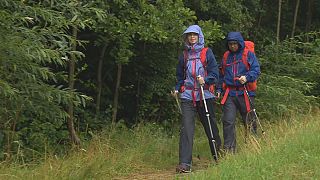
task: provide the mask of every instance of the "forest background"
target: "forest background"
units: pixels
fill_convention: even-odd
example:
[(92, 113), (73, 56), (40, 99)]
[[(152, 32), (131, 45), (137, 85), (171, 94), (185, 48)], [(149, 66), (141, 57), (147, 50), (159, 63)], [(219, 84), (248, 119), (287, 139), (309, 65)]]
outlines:
[[(113, 127), (133, 129), (139, 125), (158, 124), (168, 136), (175, 133), (179, 124), (179, 114), (175, 100), (169, 95), (175, 84), (175, 70), (177, 59), (183, 48), (181, 34), (189, 25), (198, 24), (202, 27), (205, 37), (206, 46), (212, 48), (219, 63), (226, 48), (225, 35), (230, 31), (241, 31), (245, 39), (254, 41), (262, 72), (259, 79), (256, 106), (262, 121), (271, 123), (300, 114), (308, 114), (319, 106), (320, 84), (320, 2), (315, 0), (227, 0), (109, 0), (0, 0), (0, 7), (0, 138), (0, 160), (7, 162), (42, 162), (48, 153), (63, 156), (78, 148), (70, 148), (85, 144), (97, 135)], [(217, 119), (221, 116), (221, 106), (217, 103)]]

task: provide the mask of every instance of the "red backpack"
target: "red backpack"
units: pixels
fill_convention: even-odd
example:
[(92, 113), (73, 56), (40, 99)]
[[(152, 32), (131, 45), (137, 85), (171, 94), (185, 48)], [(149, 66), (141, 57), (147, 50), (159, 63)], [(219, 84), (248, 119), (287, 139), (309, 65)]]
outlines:
[[(202, 64), (205, 71), (205, 76), (207, 76), (207, 70), (206, 72), (207, 62), (206, 55), (208, 48), (208, 47), (204, 48), (203, 48), (200, 53), (200, 59)], [(187, 59), (187, 51), (184, 51), (184, 80), (186, 77), (186, 72), (185, 74), (186, 69)], [(213, 84), (208, 87), (208, 85), (205, 85), (204, 89), (209, 89), (210, 92), (214, 93), (215, 88)], [(186, 86), (182, 85), (180, 91), (183, 92), (185, 91), (185, 87)]]
[[(245, 47), (242, 56), (242, 61), (246, 67), (247, 70), (251, 69), (250, 68), (250, 64), (248, 62), (248, 53), (249, 51), (253, 53), (255, 53), (254, 48), (254, 43), (251, 41), (244, 41)], [(229, 65), (227, 63), (227, 58), (230, 52), (231, 51), (226, 51), (223, 56), (223, 59), (221, 71), (221, 72), (223, 76), (225, 72), (225, 68)], [(248, 82), (247, 84), (247, 88), (249, 91), (253, 91), (256, 90), (257, 86), (257, 80), (253, 81), (255, 82)], [(226, 87), (226, 85), (224, 82), (223, 84), (223, 88), (225, 91)]]

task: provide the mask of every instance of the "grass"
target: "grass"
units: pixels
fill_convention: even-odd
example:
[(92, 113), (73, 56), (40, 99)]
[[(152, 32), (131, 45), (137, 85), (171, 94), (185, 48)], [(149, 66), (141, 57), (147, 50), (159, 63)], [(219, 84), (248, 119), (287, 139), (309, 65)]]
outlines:
[(258, 141), (260, 149), (255, 148), (252, 144), (241, 147), (241, 152), (234, 156), (228, 156), (224, 158), (218, 166), (213, 166), (204, 172), (195, 173), (190, 176), (191, 179), (208, 179), (215, 177), (214, 179), (320, 179), (320, 171), (318, 170), (320, 166), (320, 151), (319, 147), (320, 137), (319, 131), (320, 127), (320, 116), (317, 115), (312, 117), (308, 116), (303, 119), (292, 119), (289, 124), (285, 121), (278, 123), (272, 129), (268, 128), (268, 133), (265, 138)]
[[(82, 150), (70, 150), (70, 154), (63, 157), (58, 157), (53, 154), (45, 158), (44, 162), (40, 164), (0, 164), (0, 179), (118, 179), (132, 178), (133, 175), (141, 174), (152, 177), (156, 171), (158, 177), (164, 174), (169, 174), (168, 179), (284, 179), (320, 179), (320, 173), (317, 168), (320, 167), (320, 136), (319, 132), (320, 126), (320, 114), (317, 113), (312, 116), (296, 117), (296, 119), (292, 119), (272, 124), (263, 124), (266, 131), (266, 136), (255, 141), (251, 138), (249, 143), (244, 143), (242, 128), (238, 128), (238, 153), (235, 155), (227, 155), (221, 159), (219, 165), (215, 166), (211, 165), (209, 148), (201, 125), (198, 122), (195, 136), (193, 153), (195, 157), (199, 157), (206, 160), (206, 164), (209, 168), (202, 167), (197, 169), (192, 173), (185, 175), (174, 175), (174, 168), (178, 161), (178, 130), (171, 136), (166, 135), (163, 128), (154, 124), (139, 125), (134, 130), (130, 130), (125, 127), (120, 125), (114, 130), (106, 130), (103, 134), (95, 135), (93, 139)], [(198, 161), (193, 164), (197, 166)]]
[(178, 145), (177, 137), (168, 137), (163, 133), (163, 129), (159, 126), (153, 124), (137, 126), (134, 131), (121, 126), (117, 127), (114, 131), (108, 131), (95, 137), (86, 148), (72, 152), (66, 157), (56, 157), (54, 154), (47, 158), (45, 162), (39, 165), (22, 164), (24, 165), (13, 164), (7, 165), (1, 163), (0, 170), (0, 179), (110, 179), (116, 177), (128, 175), (135, 172), (144, 172), (153, 171), (157, 169), (164, 169), (171, 164), (175, 164), (177, 157), (177, 153), (176, 149)]

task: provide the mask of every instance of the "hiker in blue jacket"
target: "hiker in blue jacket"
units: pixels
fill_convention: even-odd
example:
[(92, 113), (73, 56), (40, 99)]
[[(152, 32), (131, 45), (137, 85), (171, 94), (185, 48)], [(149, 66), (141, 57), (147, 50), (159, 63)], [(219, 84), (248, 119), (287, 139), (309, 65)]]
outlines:
[[(247, 126), (246, 118), (247, 114), (250, 110), (250, 99), (252, 103), (254, 101), (256, 86), (256, 81), (260, 73), (260, 66), (257, 58), (254, 52), (254, 44), (251, 42), (252, 49), (248, 48), (245, 48), (245, 42), (240, 32), (229, 32), (227, 36), (227, 50), (224, 55), (224, 57), (220, 65), (220, 74), (219, 83), (217, 91), (219, 97), (221, 91), (223, 95), (221, 103), (223, 106), (223, 115), (222, 115), (224, 143), (223, 148), (228, 152), (234, 153), (236, 149), (236, 130), (235, 132), (236, 116), (237, 110), (239, 111), (242, 118), (243, 123)], [(256, 132), (256, 122), (254, 121), (252, 129), (255, 134)], [(245, 90), (247, 90), (249, 97), (246, 95)], [(249, 47), (248, 43), (246, 47)]]
[[(214, 111), (214, 103), (215, 97), (213, 92), (212, 85), (218, 83), (219, 73), (217, 62), (211, 49), (209, 48), (204, 48), (205, 43), (203, 34), (201, 28), (197, 25), (192, 25), (185, 30), (183, 34), (185, 49), (179, 58), (179, 62), (176, 69), (177, 83), (173, 95), (176, 96), (180, 93), (182, 116), (180, 133), (179, 152), (179, 164), (175, 170), (180, 173), (185, 172), (191, 172), (193, 139), (195, 126), (195, 117), (198, 113), (208, 139), (212, 155), (214, 156), (215, 153), (211, 137), (208, 121), (203, 103), (202, 94), (201, 95), (200, 85), (203, 85), (205, 98), (209, 113), (209, 117), (216, 146), (216, 150), (218, 151), (221, 145), (221, 141), (218, 128), (216, 123)], [(200, 57), (206, 60), (202, 62)]]

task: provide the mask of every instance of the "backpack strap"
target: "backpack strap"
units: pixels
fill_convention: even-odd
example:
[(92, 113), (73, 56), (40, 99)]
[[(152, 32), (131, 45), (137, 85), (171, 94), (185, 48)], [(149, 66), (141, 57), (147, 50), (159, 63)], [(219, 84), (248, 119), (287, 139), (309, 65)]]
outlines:
[(183, 58), (184, 62), (183, 67), (184, 75), (184, 79), (186, 79), (186, 71), (185, 73), (186, 69), (186, 66), (188, 58), (188, 55), (187, 50), (184, 50), (183, 53)]
[[(203, 67), (205, 71), (205, 76), (209, 75), (208, 74), (207, 69), (207, 60), (206, 55), (208, 48), (207, 46), (206, 48), (204, 48), (201, 50), (200, 57), (201, 62)], [(215, 89), (214, 85), (205, 85), (205, 89), (209, 89), (210, 92), (214, 93)]]
[(208, 47), (204, 48), (203, 48), (200, 53), (200, 59), (202, 64), (204, 68), (205, 69), (206, 69), (207, 63), (206, 59), (206, 55), (208, 48)]
[[(206, 56), (206, 52), (207, 54), (208, 47), (204, 48), (203, 48), (200, 53), (200, 59), (202, 64), (204, 68), (205, 69), (207, 65)], [(187, 50), (185, 50), (183, 51), (184, 63), (184, 72), (186, 69), (186, 67), (188, 56)]]
[(223, 56), (222, 65), (221, 73), (224, 75), (225, 69), (227, 65), (227, 58), (230, 52), (228, 51), (226, 51)]
[(245, 48), (242, 54), (242, 61), (245, 66), (246, 66), (247, 72), (250, 68), (250, 64), (248, 62), (248, 54), (249, 50), (246, 48)]
[[(245, 65), (247, 70), (251, 69), (250, 68), (250, 64), (248, 62), (248, 54), (249, 50), (246, 48), (245, 48), (242, 54), (242, 61), (244, 65)], [(224, 74), (225, 69), (227, 65), (227, 59), (230, 52), (228, 51), (226, 51), (223, 56), (223, 60), (222, 65), (221, 73)]]

